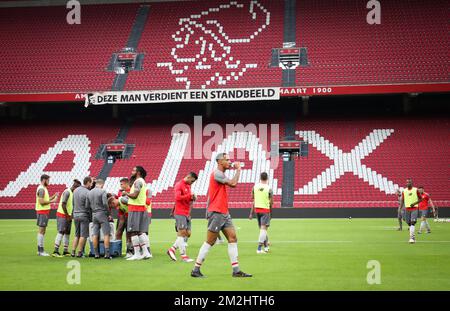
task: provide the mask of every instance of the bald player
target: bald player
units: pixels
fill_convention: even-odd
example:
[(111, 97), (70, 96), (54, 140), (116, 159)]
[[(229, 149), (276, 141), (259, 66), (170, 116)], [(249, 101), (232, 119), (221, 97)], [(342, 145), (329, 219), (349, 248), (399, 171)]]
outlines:
[(73, 203), (73, 191), (78, 188), (81, 184), (80, 180), (74, 179), (71, 187), (66, 189), (62, 194), (60, 200), (56, 215), (57, 217), (57, 229), (58, 233), (55, 239), (55, 248), (52, 257), (62, 257), (59, 252), (60, 245), (62, 240), (64, 239), (64, 247), (63, 256), (71, 256), (68, 250), (71, 228), (72, 221)]
[(418, 204), (423, 200), (417, 188), (413, 186), (412, 178), (408, 178), (406, 182), (407, 187), (403, 190), (402, 195), (402, 208), (405, 207), (405, 221), (409, 226), (409, 237), (410, 235), (409, 243), (412, 244), (416, 243), (415, 236), (415, 225), (417, 221), (418, 215)]
[(237, 186), (241, 170), (240, 162), (234, 164), (236, 172), (232, 179), (228, 179), (225, 175), (225, 171), (231, 168), (231, 161), (226, 153), (219, 153), (216, 157), (217, 167), (211, 175), (209, 182), (207, 205), (208, 215), (208, 228), (206, 240), (201, 247), (195, 263), (194, 268), (191, 272), (191, 277), (203, 277), (200, 268), (204, 261), (210, 249), (216, 242), (219, 232), (222, 231), (228, 241), (228, 252), (233, 272), (232, 277), (249, 277), (253, 276), (240, 270), (238, 262), (238, 252), (236, 232), (230, 215), (228, 209), (228, 202), (227, 187), (233, 188)]
[(49, 256), (49, 254), (44, 251), (44, 238), (51, 208), (50, 204), (56, 202), (59, 194), (57, 193), (51, 196), (49, 195), (48, 188), (50, 177), (49, 175), (43, 174), (40, 178), (40, 184), (37, 188), (36, 193), (36, 199), (35, 208), (37, 215), (37, 223), (38, 229), (37, 240), (38, 256)]

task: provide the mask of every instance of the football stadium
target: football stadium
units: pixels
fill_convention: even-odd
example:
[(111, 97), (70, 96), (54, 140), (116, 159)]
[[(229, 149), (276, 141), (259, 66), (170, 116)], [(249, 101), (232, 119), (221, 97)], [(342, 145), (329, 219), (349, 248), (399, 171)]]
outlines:
[[(260, 293), (268, 291), (450, 291), (450, 100), (449, 1), (301, 0), (41, 1), (0, 1), (0, 136), (3, 152), (0, 163), (0, 291), (250, 291)], [(188, 307), (193, 301), (178, 301)]]

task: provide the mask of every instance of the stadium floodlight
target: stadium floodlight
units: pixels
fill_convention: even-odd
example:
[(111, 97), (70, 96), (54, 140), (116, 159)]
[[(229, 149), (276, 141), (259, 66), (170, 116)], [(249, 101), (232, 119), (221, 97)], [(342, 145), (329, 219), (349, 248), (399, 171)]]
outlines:
[(296, 42), (284, 42), (283, 44), (283, 48), (294, 48), (296, 46)]
[(115, 73), (118, 74), (125, 74), (126, 72), (125, 68), (122, 67), (122, 66), (118, 66), (114, 68)]

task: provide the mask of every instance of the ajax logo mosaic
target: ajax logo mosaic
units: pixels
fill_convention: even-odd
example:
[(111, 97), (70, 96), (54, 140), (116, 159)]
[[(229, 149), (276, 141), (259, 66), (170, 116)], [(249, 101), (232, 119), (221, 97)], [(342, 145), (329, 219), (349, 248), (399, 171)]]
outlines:
[[(175, 80), (188, 89), (204, 89), (211, 86), (221, 87), (239, 79), (244, 76), (246, 72), (258, 67), (257, 63), (246, 63), (237, 58), (233, 52), (234, 49), (252, 49), (251, 43), (269, 27), (271, 19), (271, 13), (258, 1), (231, 1), (227, 4), (222, 4), (217, 7), (206, 8), (202, 11), (179, 20), (179, 29), (172, 36), (175, 45), (171, 50), (172, 61), (156, 63), (158, 67), (166, 67)], [(238, 16), (237, 23), (224, 25), (223, 21), (230, 18), (230, 16)], [(191, 78), (196, 75), (201, 77), (194, 80)]]

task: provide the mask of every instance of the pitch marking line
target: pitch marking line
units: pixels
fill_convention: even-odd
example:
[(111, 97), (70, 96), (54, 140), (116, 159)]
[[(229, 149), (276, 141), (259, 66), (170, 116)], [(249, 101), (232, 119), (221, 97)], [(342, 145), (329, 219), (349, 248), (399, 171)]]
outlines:
[(38, 230), (34, 229), (36, 230), (31, 230), (17, 231), (1, 232), (0, 231), (0, 235), (12, 234), (19, 233), (24, 233), (35, 232)]
[[(286, 244), (289, 243), (353, 243), (353, 241), (337, 241), (317, 240), (301, 240), (281, 241), (274, 241), (272, 240), (269, 242), (274, 243)], [(150, 240), (150, 244), (159, 243), (173, 243), (173, 239), (172, 241), (154, 241)], [(256, 240), (254, 241), (238, 241), (238, 243), (258, 243), (258, 241)]]

